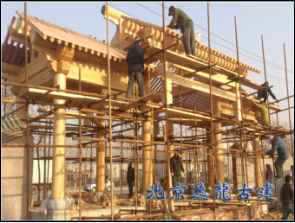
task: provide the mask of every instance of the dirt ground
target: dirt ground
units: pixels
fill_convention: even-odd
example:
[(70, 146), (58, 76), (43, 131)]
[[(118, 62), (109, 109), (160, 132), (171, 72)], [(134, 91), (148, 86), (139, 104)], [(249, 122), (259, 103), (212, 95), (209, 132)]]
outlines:
[[(260, 220), (267, 221), (267, 220), (270, 221), (281, 221), (282, 217), (282, 213), (279, 213), (279, 220), (277, 220), (277, 212), (275, 211), (270, 211), (269, 215), (267, 214), (260, 219)], [(294, 215), (290, 214), (289, 215), (287, 220), (290, 221), (294, 221)]]

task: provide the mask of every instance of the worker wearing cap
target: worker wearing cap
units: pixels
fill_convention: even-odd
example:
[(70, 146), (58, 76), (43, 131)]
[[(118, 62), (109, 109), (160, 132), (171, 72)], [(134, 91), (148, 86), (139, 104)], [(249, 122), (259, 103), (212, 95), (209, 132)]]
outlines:
[(275, 161), (274, 165), (276, 169), (277, 176), (274, 177), (277, 178), (282, 178), (282, 167), (284, 163), (285, 163), (289, 156), (289, 153), (281, 137), (277, 136), (275, 137), (269, 136), (269, 139), (271, 143), (272, 147), (272, 149), (266, 152), (266, 154), (271, 155), (275, 153), (277, 150), (278, 155), (278, 159)]
[[(274, 100), (276, 100), (277, 103), (278, 101), (270, 88), (267, 88), (267, 94), (265, 88), (264, 90), (258, 91), (258, 98), (259, 100), (263, 100), (264, 103), (266, 103), (268, 95), (270, 94)], [(267, 82), (266, 82), (260, 86), (264, 87), (269, 87), (269, 83)]]
[(196, 56), (195, 47), (195, 42), (194, 29), (192, 20), (188, 17), (186, 13), (184, 13), (181, 9), (177, 9), (173, 6), (169, 6), (169, 12), (168, 16), (173, 15), (173, 19), (167, 27), (173, 29), (180, 29), (182, 34), (183, 34), (183, 42), (186, 54), (187, 55), (192, 54), (190, 55)]
[(129, 79), (128, 86), (126, 94), (126, 98), (130, 98), (131, 96), (132, 91), (133, 87), (135, 81), (137, 81), (139, 90), (140, 97), (143, 97), (144, 95), (143, 77), (144, 73), (144, 58), (143, 56), (145, 51), (144, 50), (141, 45), (142, 45), (141, 39), (140, 38), (136, 36), (134, 42), (134, 46), (133, 44), (127, 53), (127, 56), (126, 60), (128, 63), (128, 69)]

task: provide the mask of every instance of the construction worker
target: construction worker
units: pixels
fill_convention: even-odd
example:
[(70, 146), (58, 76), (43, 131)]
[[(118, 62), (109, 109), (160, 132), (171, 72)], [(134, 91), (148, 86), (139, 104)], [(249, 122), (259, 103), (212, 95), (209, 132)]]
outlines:
[(280, 200), (282, 203), (283, 209), (282, 220), (287, 220), (288, 217), (290, 213), (294, 215), (294, 189), (292, 186), (292, 178), (290, 175), (286, 175), (288, 176), (285, 176), (285, 184), (281, 187), (280, 194)]
[(136, 36), (134, 40), (134, 45), (132, 45), (127, 54), (127, 56), (126, 60), (128, 63), (128, 69), (129, 79), (128, 86), (126, 94), (126, 98), (130, 98), (131, 96), (132, 91), (133, 87), (135, 81), (137, 81), (139, 90), (140, 97), (143, 97), (144, 95), (143, 77), (144, 73), (144, 54), (145, 50), (142, 47), (142, 40), (138, 37)]
[[(265, 125), (265, 126), (269, 124), (270, 122), (269, 118), (268, 105), (266, 103), (258, 104), (253, 100), (255, 99), (252, 99), (252, 100), (254, 107), (255, 116), (259, 124), (260, 123), (261, 125)], [(260, 111), (261, 115), (262, 116), (258, 116), (258, 112), (256, 108), (255, 110), (255, 106)]]
[(186, 13), (184, 13), (181, 9), (177, 9), (173, 6), (169, 6), (169, 16), (173, 15), (173, 19), (167, 27), (173, 29), (180, 29), (182, 34), (183, 34), (183, 42), (186, 54), (187, 55), (192, 54), (190, 55), (196, 56), (195, 47), (195, 40), (194, 29), (192, 20), (188, 17)]
[[(260, 91), (258, 91), (258, 99), (264, 102), (265, 103), (266, 103), (268, 95), (269, 95), (270, 94), (274, 100), (276, 100), (277, 103), (278, 101), (279, 100), (275, 98), (277, 97), (275, 96), (270, 88), (267, 89), (268, 94), (267, 96), (265, 89)], [(269, 83), (267, 82), (264, 83), (260, 86), (265, 87), (265, 86), (269, 87)]]
[(129, 189), (129, 200), (132, 197), (133, 193), (133, 187), (135, 180), (135, 172), (133, 167), (132, 169), (132, 163), (130, 163), (127, 171), (127, 181)]
[(175, 153), (174, 151), (174, 155), (170, 160), (170, 169), (172, 176), (173, 186), (175, 187), (177, 186), (177, 182), (181, 183), (181, 170), (183, 173), (185, 172), (184, 169), (181, 158), (176, 151)]
[(274, 165), (276, 169), (276, 174), (275, 178), (282, 178), (282, 167), (283, 165), (289, 157), (289, 154), (284, 142), (281, 137), (277, 136), (275, 137), (269, 136), (269, 139), (271, 143), (272, 147), (273, 148), (265, 153), (272, 156), (276, 150), (278, 154), (278, 158), (275, 162)]

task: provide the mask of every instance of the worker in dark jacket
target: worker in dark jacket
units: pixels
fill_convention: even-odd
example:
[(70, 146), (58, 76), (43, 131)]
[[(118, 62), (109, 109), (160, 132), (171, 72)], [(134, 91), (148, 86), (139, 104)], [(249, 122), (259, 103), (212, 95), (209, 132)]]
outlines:
[(271, 155), (275, 153), (276, 150), (278, 154), (278, 158), (274, 164), (274, 165), (276, 169), (277, 176), (274, 177), (277, 178), (282, 178), (282, 167), (286, 160), (288, 159), (289, 155), (288, 151), (281, 137), (277, 136), (275, 137), (269, 136), (269, 140), (271, 141), (272, 149), (266, 152), (266, 154)]
[[(268, 95), (270, 94), (275, 101), (276, 99), (277, 103), (278, 101), (270, 88), (267, 89), (268, 93), (267, 95), (265, 90), (258, 91), (258, 98), (259, 100), (263, 100), (264, 103), (266, 103)], [(260, 86), (264, 87), (266, 86), (269, 87), (269, 83), (267, 82), (266, 82)]]
[(137, 81), (139, 90), (140, 97), (143, 97), (144, 95), (143, 77), (144, 73), (144, 54), (145, 52), (141, 45), (142, 45), (141, 39), (140, 38), (136, 36), (134, 41), (134, 45), (129, 49), (126, 60), (128, 63), (128, 69), (129, 79), (128, 86), (126, 94), (126, 98), (130, 98), (131, 96), (132, 91), (133, 87), (135, 81)]
[(286, 175), (288, 176), (285, 176), (285, 183), (281, 188), (280, 195), (280, 199), (282, 203), (283, 209), (282, 220), (287, 220), (288, 217), (290, 213), (294, 215), (294, 189), (292, 185), (292, 178), (290, 175)]
[(183, 173), (185, 172), (184, 169), (181, 158), (176, 151), (175, 153), (174, 151), (174, 155), (170, 160), (170, 170), (172, 174), (173, 185), (174, 187), (177, 186), (177, 182), (181, 183), (181, 170)]
[(185, 50), (187, 55), (192, 54), (190, 55), (196, 56), (195, 47), (195, 42), (194, 29), (192, 20), (188, 17), (186, 13), (184, 13), (181, 9), (177, 9), (173, 6), (169, 6), (169, 12), (168, 16), (173, 15), (173, 19), (167, 27), (173, 29), (180, 29), (182, 34), (183, 34), (183, 42)]
[(133, 187), (135, 179), (135, 175), (134, 168), (132, 168), (132, 163), (130, 163), (127, 171), (127, 181), (129, 189), (129, 198), (131, 198), (133, 194)]

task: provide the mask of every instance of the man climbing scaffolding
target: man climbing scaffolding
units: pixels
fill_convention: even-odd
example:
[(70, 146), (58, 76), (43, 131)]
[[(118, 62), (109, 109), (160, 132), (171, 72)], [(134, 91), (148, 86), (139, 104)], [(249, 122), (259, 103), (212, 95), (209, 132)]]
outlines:
[(186, 55), (192, 54), (190, 55), (196, 56), (195, 47), (195, 40), (194, 29), (192, 20), (188, 17), (186, 13), (184, 13), (181, 9), (177, 9), (173, 6), (169, 6), (169, 12), (168, 16), (173, 15), (173, 19), (167, 27), (173, 29), (180, 29), (182, 34), (183, 34), (183, 44), (185, 49)]
[(273, 148), (265, 153), (272, 156), (277, 150), (278, 155), (278, 159), (275, 161), (274, 166), (275, 166), (277, 175), (276, 174), (275, 178), (282, 178), (283, 174), (282, 171), (282, 167), (283, 165), (289, 157), (289, 153), (286, 146), (285, 146), (284, 142), (281, 137), (277, 136), (271, 137), (273, 136), (269, 136), (269, 139), (271, 143), (272, 147)]

